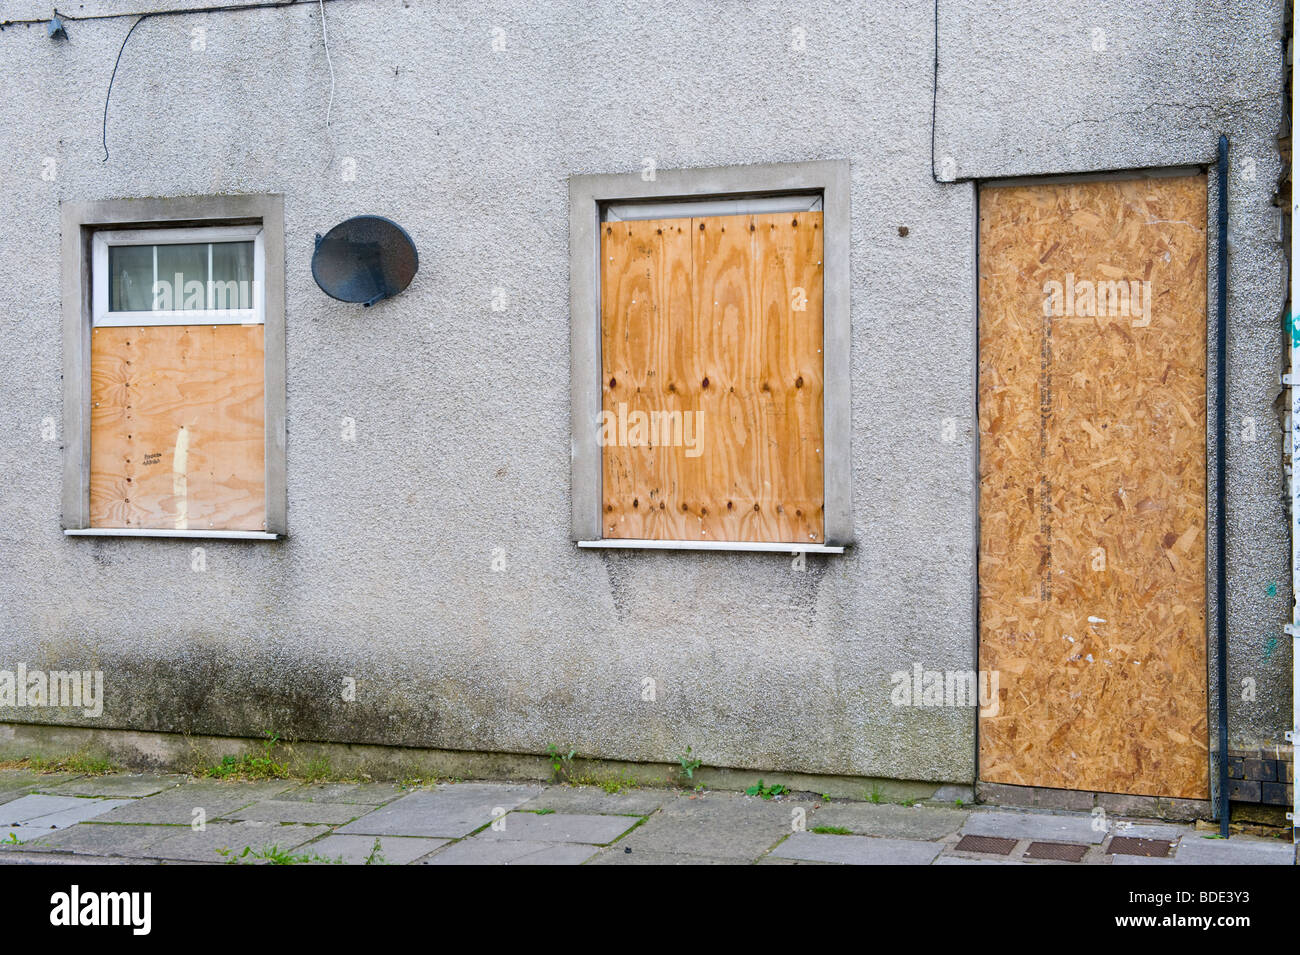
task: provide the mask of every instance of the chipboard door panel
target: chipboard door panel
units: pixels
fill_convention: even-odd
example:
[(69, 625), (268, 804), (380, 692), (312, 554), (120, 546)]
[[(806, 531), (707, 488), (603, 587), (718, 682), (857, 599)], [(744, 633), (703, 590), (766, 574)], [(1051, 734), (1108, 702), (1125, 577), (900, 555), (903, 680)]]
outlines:
[(1185, 798), (1208, 798), (1206, 623), (1206, 179), (1192, 175), (982, 187), (979, 218), (980, 668), (997, 681), (996, 704), (982, 709), (979, 726), (980, 778), (987, 782)]

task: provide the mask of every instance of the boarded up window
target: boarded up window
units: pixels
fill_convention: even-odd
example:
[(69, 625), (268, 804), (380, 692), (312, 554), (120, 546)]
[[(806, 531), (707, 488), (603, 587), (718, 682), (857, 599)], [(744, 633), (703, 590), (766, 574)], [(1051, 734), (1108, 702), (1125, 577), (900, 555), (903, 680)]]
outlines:
[(95, 308), (91, 339), (90, 527), (195, 531), (264, 531), (266, 527), (265, 394), (265, 338), (261, 320), (260, 241), (213, 241), (227, 236), (217, 230), (158, 230), (98, 236), (96, 245)]
[(821, 543), (824, 539), (823, 492), (823, 251), (822, 212), (804, 212), (608, 222), (601, 226), (601, 312), (603, 532), (609, 538), (671, 541)]
[(1191, 798), (1208, 797), (1205, 599), (1206, 450), (1206, 180), (1193, 176), (983, 188), (980, 195), (980, 667), (996, 675), (999, 691), (980, 719), (980, 777), (987, 781), (1057, 788)]

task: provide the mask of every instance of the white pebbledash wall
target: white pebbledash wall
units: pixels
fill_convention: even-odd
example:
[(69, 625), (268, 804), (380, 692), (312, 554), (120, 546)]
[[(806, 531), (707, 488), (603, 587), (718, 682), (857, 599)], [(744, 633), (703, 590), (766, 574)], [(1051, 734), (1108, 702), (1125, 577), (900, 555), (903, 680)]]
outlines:
[[(1290, 723), (1289, 555), (1277, 396), (1286, 263), (1275, 206), (1283, 60), (1281, 8), (1258, 0), (1095, 0), (1034, 8), (977, 0), (940, 0), (937, 123), (932, 129), (935, 8), (933, 2), (750, 4), (429, 3), (425, 0), (332, 0), (325, 4), (334, 98), (317, 4), (145, 19), (123, 51), (107, 116), (108, 161), (101, 144), (105, 89), (131, 18), (69, 21), (67, 41), (50, 40), (42, 23), (0, 31), (0, 182), (4, 197), (0, 474), (0, 665), (104, 670), (107, 702), (96, 722), (69, 711), (28, 711), (16, 720), (250, 736), (270, 730), (309, 739), (538, 754), (555, 742), (591, 756), (669, 762), (688, 745), (708, 765), (969, 783), (975, 773), (974, 711), (890, 706), (892, 672), (976, 666), (975, 185), (968, 179), (1211, 162), (1220, 131), (1232, 137), (1229, 447), (1230, 681), (1256, 680), (1256, 700), (1231, 705), (1233, 742), (1277, 742)], [(787, 555), (581, 551), (569, 541), (568, 266), (567, 179), (569, 175), (811, 160), (850, 160), (854, 546), (843, 556), (810, 556), (800, 571)], [(44, 424), (61, 421), (60, 200), (282, 192), (286, 215), (289, 538), (275, 543), (206, 542), (206, 571), (192, 571), (192, 541), (64, 538), (60, 530), (61, 437)], [(420, 249), (421, 273), (404, 295), (367, 311), (326, 299), (309, 276), (314, 234), (360, 212), (390, 216), (410, 231)], [(48, 4), (10, 0), (8, 19), (49, 17)], [(85, 0), (76, 16), (160, 7)], [(357, 680), (355, 703), (339, 698), (344, 678)], [(342, 418), (355, 418), (356, 441), (341, 440)]]

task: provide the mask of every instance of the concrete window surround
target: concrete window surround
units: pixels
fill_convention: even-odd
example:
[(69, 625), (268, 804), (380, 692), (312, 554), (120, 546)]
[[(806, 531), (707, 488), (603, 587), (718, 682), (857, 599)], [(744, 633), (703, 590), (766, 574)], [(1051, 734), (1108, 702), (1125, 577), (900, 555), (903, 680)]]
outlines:
[[(851, 465), (850, 342), (850, 169), (848, 159), (656, 171), (653, 181), (644, 180), (640, 172), (569, 177), (571, 468), (571, 539), (583, 547), (841, 553), (853, 540)], [(616, 218), (629, 218), (629, 204), (652, 203), (663, 209), (670, 203), (717, 201), (743, 210), (747, 199), (758, 209), (772, 196), (820, 197), (824, 219), (823, 355), (824, 359), (824, 544), (711, 542), (614, 540), (601, 537), (602, 464), (599, 430), (601, 398), (599, 227), (606, 209), (617, 204)]]
[[(271, 540), (287, 534), (287, 503), (285, 449), (285, 367), (284, 204), (280, 194), (71, 201), (61, 202), (62, 311), (63, 325), (63, 420), (64, 462), (62, 524), (66, 536), (174, 537)], [(126, 228), (201, 227), (261, 225), (266, 266), (264, 287), (265, 353), (266, 532), (97, 528), (90, 527), (90, 384), (93, 238), (96, 232)]]

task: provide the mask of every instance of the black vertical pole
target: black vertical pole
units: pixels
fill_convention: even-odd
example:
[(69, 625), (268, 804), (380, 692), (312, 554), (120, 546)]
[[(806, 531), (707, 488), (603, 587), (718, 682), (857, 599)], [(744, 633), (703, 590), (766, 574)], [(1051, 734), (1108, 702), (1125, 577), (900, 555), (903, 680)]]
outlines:
[(1228, 138), (1222, 134), (1219, 140), (1217, 166), (1218, 200), (1216, 381), (1216, 557), (1218, 748), (1218, 765), (1220, 833), (1225, 838), (1229, 837), (1230, 808), (1228, 795), (1227, 660), (1226, 484), (1227, 291), (1228, 287)]

